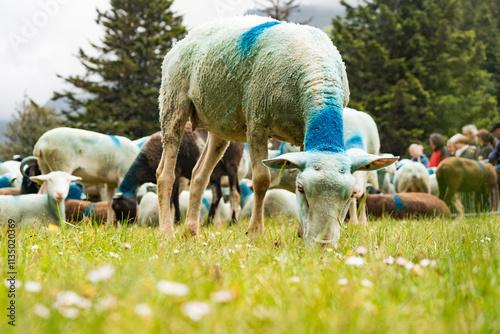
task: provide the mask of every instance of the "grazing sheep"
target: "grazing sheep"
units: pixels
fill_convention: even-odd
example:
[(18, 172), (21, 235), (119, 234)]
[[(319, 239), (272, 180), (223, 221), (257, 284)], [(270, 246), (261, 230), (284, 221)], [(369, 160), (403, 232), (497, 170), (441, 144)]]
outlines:
[(486, 200), (491, 192), (495, 190), (494, 203), (498, 202), (496, 191), (497, 176), (495, 167), (489, 163), (484, 163), (465, 158), (455, 157), (450, 157), (442, 161), (439, 165), (436, 171), (436, 176), (439, 189), (439, 198), (443, 200), (450, 206), (452, 200), (460, 218), (464, 216), (464, 210), (459, 196), (454, 196), (458, 193), (469, 192), (475, 193), (475, 200), (476, 212), (478, 213), (486, 207), (480, 203), (482, 197)]
[(65, 202), (66, 216), (69, 221), (74, 221), (78, 222), (88, 218), (99, 223), (107, 222), (107, 213), (108, 203), (105, 201), (97, 202), (93, 202), (81, 200), (66, 200)]
[[(113, 218), (112, 202), (111, 200), (115, 191), (139, 152), (139, 148), (127, 138), (118, 136), (106, 135), (90, 131), (62, 127), (50, 130), (44, 133), (36, 143), (33, 151), (38, 160), (42, 174), (47, 174), (51, 171), (60, 170), (81, 177), (86, 183), (106, 183), (108, 204), (107, 223), (111, 222)], [(39, 193), (46, 193), (46, 188), (42, 186)]]
[[(344, 108), (343, 112), (344, 136), (344, 141), (347, 153), (353, 156), (371, 154), (378, 154), (380, 147), (380, 141), (377, 127), (372, 117), (366, 113), (349, 108)], [(354, 192), (354, 197), (351, 201), (349, 211), (350, 222), (356, 224), (359, 222), (360, 224), (367, 225), (366, 207), (363, 200), (361, 206), (358, 219), (357, 212), (357, 199), (361, 198), (365, 195), (368, 176), (369, 171), (360, 171), (352, 173), (355, 179)]]
[(450, 210), (444, 202), (438, 198), (432, 195), (424, 193), (400, 193), (402, 194), (388, 195), (367, 195), (366, 200), (368, 215), (375, 218), (386, 217), (391, 217), (396, 219), (415, 218), (431, 218), (435, 217), (446, 218), (451, 218)]
[[(197, 235), (199, 227), (199, 216), (203, 191), (208, 186), (210, 174), (231, 141), (247, 142), (252, 162), (253, 187), (255, 194), (253, 213), (247, 232), (260, 232), (264, 231), (263, 214), (264, 197), (270, 182), (269, 172), (265, 167), (280, 169), (299, 168), (296, 191), (300, 223), (304, 228), (305, 244), (338, 242), (340, 232), (340, 223), (344, 218), (352, 195), (355, 181), (351, 174), (358, 169), (368, 170), (383, 167), (394, 162), (398, 158), (381, 158), (377, 156), (350, 156), (346, 154), (343, 140), (342, 111), (350, 98), (345, 67), (338, 52), (326, 34), (313, 27), (281, 22), (257, 16), (245, 16), (215, 22), (192, 29), (186, 38), (176, 44), (164, 59), (160, 95), (160, 115), (164, 147), (162, 159), (157, 172), (160, 213), (160, 229), (166, 235), (175, 236), (169, 206), (175, 177), (176, 157), (184, 125), (190, 117), (194, 128), (200, 127), (209, 131), (207, 144), (193, 172), (186, 224), (188, 233)], [(289, 153), (268, 160), (268, 140), (271, 137), (299, 146), (304, 144), (305, 151)]]
[(60, 171), (56, 171), (45, 175), (34, 176), (30, 178), (37, 182), (44, 182), (47, 186), (48, 194), (32, 194), (13, 196), (0, 196), (0, 222), (7, 222), (8, 219), (13, 219), (19, 224), (27, 224), (34, 221), (50, 223), (60, 225), (60, 221), (65, 222), (66, 220), (64, 201), (69, 193), (70, 182), (82, 180), (80, 177), (73, 176), (68, 173)]
[(405, 159), (406, 160), (402, 160), (395, 174), (394, 179), (394, 184), (396, 193), (415, 192), (427, 193), (430, 194), (431, 189), (429, 179), (429, 173), (427, 169), (423, 164)]
[[(295, 193), (282, 189), (269, 189), (266, 193), (264, 200), (264, 217), (278, 217), (280, 216), (295, 217), (297, 213), (297, 204), (296, 197)], [(252, 193), (248, 198), (240, 214), (241, 218), (249, 218), (251, 217), (254, 200), (254, 196)]]

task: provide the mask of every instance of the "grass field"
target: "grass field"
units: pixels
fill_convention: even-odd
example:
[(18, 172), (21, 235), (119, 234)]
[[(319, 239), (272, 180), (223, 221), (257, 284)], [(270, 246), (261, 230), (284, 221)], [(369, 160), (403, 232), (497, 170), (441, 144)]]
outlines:
[[(7, 325), (8, 289), (4, 287), (0, 297), (2, 312), (1, 333), (254, 333), (500, 333), (500, 230), (498, 217), (484, 216), (459, 222), (443, 220), (400, 221), (378, 220), (365, 227), (345, 225), (338, 248), (304, 249), (302, 241), (296, 236), (297, 221), (285, 219), (266, 220), (266, 234), (253, 241), (244, 234), (247, 221), (231, 227), (223, 226), (203, 228), (198, 239), (166, 241), (156, 229), (132, 227), (107, 228), (84, 225), (69, 227), (58, 233), (42, 230), (16, 229), (16, 261), (17, 279), (23, 284), (16, 289), (16, 328)], [(8, 277), (7, 248), (7, 229), (0, 231), (1, 250), (0, 265), (2, 277)]]

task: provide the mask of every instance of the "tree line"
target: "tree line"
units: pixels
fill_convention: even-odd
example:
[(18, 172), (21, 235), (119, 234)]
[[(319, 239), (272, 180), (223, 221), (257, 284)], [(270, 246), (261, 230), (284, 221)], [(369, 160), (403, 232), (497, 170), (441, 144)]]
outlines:
[[(500, 97), (500, 11), (500, 3), (494, 0), (365, 0), (354, 6), (342, 0), (341, 4), (345, 7), (345, 16), (332, 18), (332, 30), (327, 32), (345, 60), (351, 93), (350, 107), (370, 113), (378, 123), (383, 151), (403, 155), (411, 143), (427, 144), (430, 133), (439, 132), (448, 137), (459, 131), (463, 125), (471, 123), (487, 128), (500, 119), (497, 104)], [(105, 35), (102, 41), (91, 43), (95, 56), (80, 49), (77, 56), (85, 70), (86, 74), (61, 77), (71, 88), (54, 94), (53, 99), (66, 99), (68, 108), (58, 115), (39, 106), (28, 98), (18, 107), (17, 114), (7, 128), (8, 142), (0, 145), (0, 160), (9, 159), (9, 155), (31, 150), (39, 132), (61, 124), (111, 134), (122, 135), (135, 139), (158, 131), (160, 127), (158, 119), (158, 92), (161, 81), (161, 64), (164, 56), (176, 42), (186, 36), (186, 29), (182, 22), (183, 18), (171, 10), (173, 0), (111, 0), (111, 9), (104, 12), (97, 10), (96, 22), (104, 27)], [(291, 12), (300, 8), (297, 0), (263, 0), (258, 2), (261, 11), (278, 19), (287, 19)], [(28, 137), (22, 122), (30, 122), (30, 116), (46, 112), (44, 119)]]

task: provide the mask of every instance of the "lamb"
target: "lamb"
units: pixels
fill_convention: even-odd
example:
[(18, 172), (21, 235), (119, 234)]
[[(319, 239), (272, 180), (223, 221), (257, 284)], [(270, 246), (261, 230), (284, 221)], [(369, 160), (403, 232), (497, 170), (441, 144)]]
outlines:
[(37, 182), (43, 182), (47, 184), (48, 194), (32, 194), (13, 196), (0, 196), (0, 221), (5, 223), (9, 219), (13, 219), (19, 224), (28, 224), (35, 221), (39, 222), (42, 221), (56, 225), (66, 221), (65, 208), (64, 201), (68, 194), (71, 181), (72, 182), (81, 180), (81, 177), (73, 176), (68, 173), (60, 171), (56, 171), (45, 175), (34, 176), (30, 178)]
[[(113, 209), (118, 217), (135, 217), (135, 213), (129, 211), (135, 209), (137, 204), (136, 197), (136, 192), (139, 186), (147, 182), (151, 182), (156, 183), (156, 170), (160, 162), (162, 151), (161, 138), (160, 133), (154, 133), (150, 138), (143, 146), (141, 151), (123, 179), (117, 194), (113, 199)], [(181, 177), (191, 180), (191, 174), (205, 144), (206, 132), (201, 130), (193, 131), (190, 123), (186, 123), (183, 134), (178, 154), (178, 158), (175, 170), (175, 179), (171, 201), (174, 206), (175, 214), (175, 222), (180, 221), (181, 215), (179, 205), (179, 182)], [(232, 190), (230, 194), (233, 212), (232, 213), (233, 220), (236, 221), (239, 209), (238, 203), (241, 191), (238, 185), (237, 178), (238, 168), (243, 150), (243, 144), (239, 143), (233, 143), (229, 151), (225, 153), (223, 161), (217, 165), (211, 178), (212, 183), (218, 196), (213, 196), (213, 204), (216, 209), (221, 196), (220, 189), (220, 179), (222, 175), (229, 175), (229, 182)], [(210, 212), (209, 216), (212, 220), (215, 214), (215, 209)]]
[(476, 212), (479, 213), (484, 207), (481, 203), (481, 197), (487, 199), (490, 193), (494, 190), (494, 198), (493, 203), (497, 204), (498, 200), (496, 190), (497, 176), (495, 167), (489, 163), (485, 163), (465, 158), (455, 157), (451, 157), (443, 160), (437, 167), (436, 174), (439, 190), (439, 198), (445, 201), (449, 206), (453, 199), (453, 204), (457, 210), (459, 218), (463, 218), (464, 210), (460, 201), (460, 197), (455, 195), (460, 192), (471, 192), (475, 193), (475, 200)]
[(430, 194), (431, 191), (429, 177), (429, 173), (427, 169), (423, 164), (405, 159), (401, 161), (401, 164), (399, 165), (394, 177), (394, 184), (396, 193), (415, 192), (419, 192), (426, 193)]
[(431, 218), (435, 217), (446, 218), (451, 218), (451, 214), (447, 205), (440, 199), (432, 195), (425, 193), (399, 193), (401, 194), (389, 195), (367, 195), (366, 202), (368, 213), (371, 217), (376, 218), (387, 216), (389, 216), (395, 219), (418, 218)]
[[(344, 142), (348, 154), (355, 156), (357, 155), (376, 154), (380, 151), (380, 141), (377, 127), (372, 117), (366, 113), (349, 108), (344, 108), (343, 113), (344, 120), (343, 124), (344, 134)], [(368, 171), (357, 171), (352, 174), (355, 179), (354, 193), (355, 195), (350, 204), (349, 211), (350, 221), (355, 224), (360, 223), (363, 225), (368, 225), (367, 219), (365, 202), (361, 201), (361, 206), (359, 216), (359, 222), (357, 215), (357, 199), (361, 198), (365, 195), (368, 176)]]
[[(295, 193), (282, 189), (269, 189), (266, 193), (264, 200), (264, 216), (273, 218), (281, 216), (292, 217), (296, 217), (297, 208), (297, 204), (296, 197)], [(252, 213), (252, 209), (254, 201), (254, 195), (250, 195), (241, 212), (240, 217), (243, 218), (250, 218)]]
[[(192, 29), (186, 38), (175, 45), (165, 57), (162, 69), (162, 83), (160, 91), (160, 117), (162, 129), (163, 156), (157, 171), (161, 232), (167, 236), (175, 236), (169, 205), (173, 187), (176, 157), (184, 125), (190, 117), (194, 128), (204, 128), (209, 132), (207, 144), (193, 171), (185, 232), (196, 236), (199, 228), (199, 215), (203, 191), (208, 185), (210, 174), (231, 141), (247, 142), (252, 162), (252, 174), (255, 199), (247, 233), (260, 233), (264, 231), (263, 213), (264, 198), (270, 182), (269, 168), (282, 169), (299, 168), (296, 189), (299, 219), (304, 229), (304, 243), (337, 243), (340, 235), (340, 223), (344, 218), (353, 193), (355, 180), (351, 174), (356, 170), (368, 170), (380, 168), (395, 162), (398, 158), (383, 158), (371, 155), (351, 156), (346, 153), (343, 138), (342, 111), (350, 98), (345, 67), (338, 52), (327, 35), (318, 29), (256, 16), (245, 16), (215, 22)], [(267, 144), (270, 137), (298, 146), (305, 145), (305, 152), (292, 152), (267, 160), (268, 149)]]
[[(34, 146), (34, 154), (37, 158), (42, 174), (47, 174), (52, 171), (58, 170), (79, 176), (87, 183), (105, 183), (108, 201), (107, 224), (111, 222), (114, 217), (111, 200), (115, 191), (122, 180), (125, 174), (139, 152), (139, 148), (131, 141), (124, 137), (102, 134), (85, 130), (62, 127), (50, 130), (43, 134)], [(46, 193), (46, 187), (42, 186), (39, 193)]]

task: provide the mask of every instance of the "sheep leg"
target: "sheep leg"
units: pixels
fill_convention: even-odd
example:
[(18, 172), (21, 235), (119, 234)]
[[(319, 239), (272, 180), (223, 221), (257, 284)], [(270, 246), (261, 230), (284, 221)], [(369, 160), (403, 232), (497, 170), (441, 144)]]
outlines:
[(357, 224), (359, 223), (357, 215), (357, 198), (352, 198), (349, 208), (349, 223), (358, 225)]
[(226, 169), (229, 177), (230, 193), (229, 198), (231, 210), (231, 218), (230, 225), (237, 222), (238, 217), (241, 210), (240, 203), (241, 194), (241, 190), (238, 178), (238, 166), (234, 165), (235, 164), (230, 164)]
[[(117, 188), (117, 184), (109, 183), (108, 183), (104, 186), (106, 187), (107, 201), (107, 215), (106, 226), (116, 219), (113, 208), (112, 207), (112, 200), (115, 192)], [(120, 219), (124, 219), (126, 217), (120, 217)]]
[(172, 189), (171, 204), (173, 204), (174, 208), (174, 223), (177, 223), (176, 224), (181, 222), (181, 217), (179, 201), (179, 183), (180, 175), (181, 174), (176, 171), (176, 173)]
[(221, 158), (228, 146), (229, 142), (212, 133), (209, 133), (207, 141), (201, 156), (193, 169), (190, 188), (189, 201), (185, 227), (185, 234), (197, 235), (199, 227), (199, 217), (203, 194), (208, 185), (212, 171)]
[(219, 224), (221, 223), (219, 206), (221, 198), (222, 198), (223, 194), (221, 189), (220, 180), (219, 178), (219, 180), (211, 182), (212, 196), (212, 201), (209, 212), (207, 225), (214, 224)]
[(253, 131), (249, 129), (247, 137), (248, 137), (249, 151), (252, 164), (252, 180), (254, 195), (253, 211), (248, 228), (246, 232), (248, 234), (262, 233), (264, 230), (264, 198), (270, 184), (270, 173), (267, 167), (261, 161), (267, 159), (268, 155), (267, 142), (268, 135), (259, 131)]
[(360, 207), (359, 220), (361, 225), (368, 225), (367, 218), (366, 195), (367, 197), (366, 192), (363, 197), (360, 200)]

